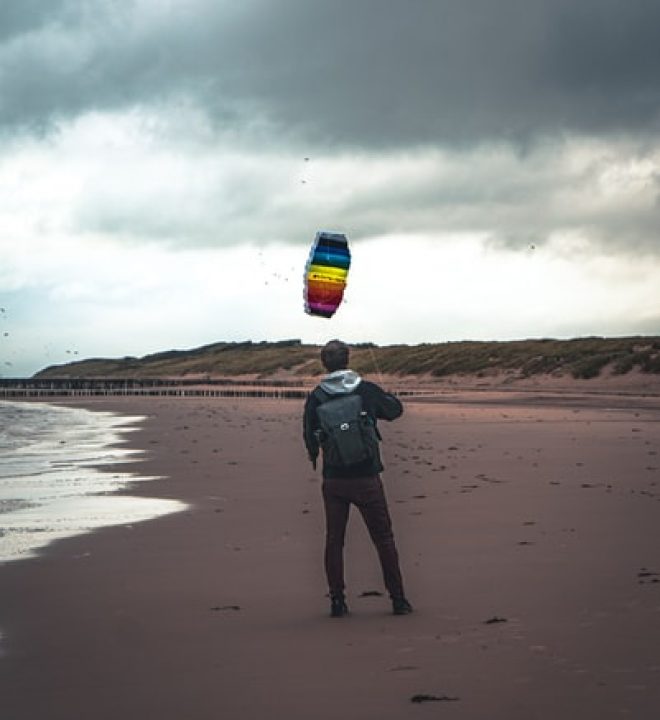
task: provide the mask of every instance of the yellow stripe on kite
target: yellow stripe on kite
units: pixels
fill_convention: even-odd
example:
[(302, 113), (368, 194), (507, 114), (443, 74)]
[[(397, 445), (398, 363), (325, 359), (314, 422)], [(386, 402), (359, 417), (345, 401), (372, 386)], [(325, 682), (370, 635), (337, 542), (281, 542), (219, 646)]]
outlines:
[(347, 277), (348, 273), (347, 269), (341, 268), (333, 268), (328, 266), (310, 265), (308, 271), (308, 275), (309, 279), (335, 281), (345, 281)]

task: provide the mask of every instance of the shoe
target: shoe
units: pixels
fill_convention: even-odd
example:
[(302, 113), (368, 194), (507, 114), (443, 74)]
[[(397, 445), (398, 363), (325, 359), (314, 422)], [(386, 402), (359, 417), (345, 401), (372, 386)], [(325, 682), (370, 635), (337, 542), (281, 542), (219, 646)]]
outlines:
[(413, 612), (413, 608), (409, 602), (404, 596), (400, 598), (392, 598), (393, 614), (396, 615), (404, 615), (409, 614)]
[(349, 614), (349, 610), (345, 600), (344, 596), (332, 596), (331, 599), (331, 606), (330, 617), (342, 617)]

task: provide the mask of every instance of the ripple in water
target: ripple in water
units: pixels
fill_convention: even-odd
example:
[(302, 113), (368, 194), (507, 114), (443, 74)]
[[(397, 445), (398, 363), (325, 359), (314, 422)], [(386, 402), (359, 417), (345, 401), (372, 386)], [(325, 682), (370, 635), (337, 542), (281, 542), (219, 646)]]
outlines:
[(58, 539), (81, 534), (102, 527), (121, 524), (129, 524), (183, 510), (187, 506), (179, 501), (130, 497), (116, 494), (130, 483), (148, 481), (152, 478), (116, 471), (112, 466), (140, 459), (141, 451), (120, 447), (126, 436), (144, 418), (137, 416), (119, 416), (109, 413), (35, 403), (0, 402), (0, 563), (34, 557), (37, 550)]

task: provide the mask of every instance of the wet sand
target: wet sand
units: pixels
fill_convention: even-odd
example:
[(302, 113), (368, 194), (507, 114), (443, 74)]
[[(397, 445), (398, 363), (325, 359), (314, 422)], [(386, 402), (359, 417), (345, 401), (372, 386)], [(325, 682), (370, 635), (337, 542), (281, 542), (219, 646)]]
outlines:
[(322, 566), (323, 524), (319, 477), (307, 462), (301, 442), (300, 401), (157, 398), (88, 399), (85, 407), (149, 416), (142, 429), (131, 435), (131, 444), (149, 450), (149, 459), (135, 466), (137, 473), (167, 477), (132, 487), (131, 494), (184, 500), (190, 509), (176, 515), (57, 542), (35, 559), (0, 567), (0, 717), (7, 720), (227, 719), (381, 720), (436, 717), (471, 720), (605, 720), (612, 718), (654, 720), (660, 716), (660, 400), (588, 396), (568, 401), (500, 396), (464, 397), (447, 402), (408, 402), (402, 419), (383, 426), (386, 487), (408, 593), (417, 612), (406, 617), (392, 617), (373, 550), (357, 514), (350, 521), (346, 556), (350, 617), (329, 619)]

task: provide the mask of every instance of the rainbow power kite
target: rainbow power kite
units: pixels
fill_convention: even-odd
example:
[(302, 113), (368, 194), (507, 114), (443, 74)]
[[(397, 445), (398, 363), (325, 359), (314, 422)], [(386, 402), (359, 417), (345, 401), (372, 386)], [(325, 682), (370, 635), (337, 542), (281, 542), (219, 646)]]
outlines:
[(304, 283), (304, 290), (305, 312), (311, 315), (328, 318), (332, 317), (342, 301), (350, 263), (350, 253), (346, 235), (322, 231), (317, 233), (305, 268)]

